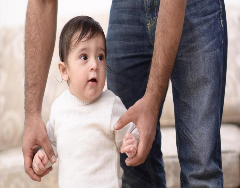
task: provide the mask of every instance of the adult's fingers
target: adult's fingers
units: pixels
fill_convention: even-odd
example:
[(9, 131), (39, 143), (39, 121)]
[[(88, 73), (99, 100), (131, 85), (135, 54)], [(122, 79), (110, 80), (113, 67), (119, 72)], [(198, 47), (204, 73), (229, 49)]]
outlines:
[(46, 175), (50, 172), (52, 171), (52, 167), (50, 167), (40, 176), (42, 177)]
[(127, 158), (125, 161), (126, 165), (129, 166), (137, 166), (143, 163), (144, 163), (144, 162), (146, 158), (144, 155), (144, 154), (139, 148), (139, 150), (135, 156), (134, 158)]
[(127, 158), (126, 161), (125, 160), (127, 166), (137, 166), (143, 163), (146, 159), (149, 152), (151, 148), (152, 144), (147, 138), (143, 137), (140, 141), (138, 146), (138, 150), (136, 156), (133, 158)]
[(51, 145), (51, 144), (48, 138), (46, 138), (42, 144), (41, 142), (42, 147), (44, 150), (49, 160), (53, 163), (57, 162), (56, 161), (56, 157)]
[(35, 174), (32, 168), (32, 158), (30, 154), (30, 156), (26, 154), (24, 156), (24, 163), (25, 171), (29, 176), (32, 180), (37, 181), (41, 181), (40, 175), (39, 177), (37, 174)]

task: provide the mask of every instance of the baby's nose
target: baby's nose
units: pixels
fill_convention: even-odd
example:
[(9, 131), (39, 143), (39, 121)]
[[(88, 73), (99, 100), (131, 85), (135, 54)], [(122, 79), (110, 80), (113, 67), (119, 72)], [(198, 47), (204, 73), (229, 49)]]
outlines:
[(91, 61), (90, 70), (97, 70), (98, 68), (98, 64), (96, 60), (94, 59)]

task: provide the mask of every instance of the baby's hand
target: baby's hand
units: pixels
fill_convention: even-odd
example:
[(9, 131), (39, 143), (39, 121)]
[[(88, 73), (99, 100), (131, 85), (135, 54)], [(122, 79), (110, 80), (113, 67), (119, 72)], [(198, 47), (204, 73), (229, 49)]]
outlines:
[(121, 149), (121, 153), (126, 153), (128, 157), (128, 158), (132, 158), (137, 154), (138, 142), (138, 141), (135, 135), (131, 133), (127, 133), (129, 134), (126, 134), (124, 139), (123, 142)]
[(46, 166), (48, 162), (48, 158), (46, 154), (43, 150), (39, 150), (35, 155), (33, 160), (32, 165), (34, 172), (38, 175), (43, 175), (46, 170), (47, 170)]

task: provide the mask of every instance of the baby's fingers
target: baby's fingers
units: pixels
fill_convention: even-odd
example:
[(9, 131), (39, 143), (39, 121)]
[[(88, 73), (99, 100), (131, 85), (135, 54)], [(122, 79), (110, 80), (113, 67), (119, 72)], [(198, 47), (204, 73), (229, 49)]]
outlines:
[(34, 163), (37, 165), (38, 169), (42, 170), (40, 171), (45, 171), (46, 169), (46, 168), (42, 161), (43, 155), (41, 151), (40, 151), (35, 155), (34, 159)]
[(126, 153), (128, 157), (128, 158), (132, 158), (136, 155), (137, 151), (136, 148), (132, 147), (130, 149), (131, 151), (130, 152), (126, 152)]
[(129, 140), (124, 140), (122, 145), (122, 149), (123, 148), (129, 145), (133, 145), (134, 144), (134, 140), (132, 139), (127, 139)]
[(124, 141), (126, 141), (130, 139), (134, 139), (133, 138), (135, 135), (131, 133), (127, 133), (124, 138)]
[(42, 162), (44, 166), (46, 166), (48, 162), (48, 158), (45, 152), (43, 151), (45, 150), (40, 150), (39, 153), (39, 157)]
[(44, 172), (44, 171), (40, 169), (36, 163), (33, 163), (33, 168), (34, 172), (38, 175), (42, 175)]
[(136, 152), (137, 148), (133, 145), (128, 145), (126, 146), (121, 148), (121, 153), (129, 153), (134, 151), (135, 150)]

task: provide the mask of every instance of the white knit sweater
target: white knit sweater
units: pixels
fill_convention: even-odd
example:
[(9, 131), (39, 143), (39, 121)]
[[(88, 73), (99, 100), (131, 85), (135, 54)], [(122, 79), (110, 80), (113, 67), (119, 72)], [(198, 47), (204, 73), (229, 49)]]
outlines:
[(120, 156), (119, 152), (124, 137), (126, 133), (131, 132), (135, 134), (138, 139), (138, 132), (133, 123), (129, 124), (119, 131), (114, 131), (113, 126), (119, 118), (126, 110), (120, 99), (109, 90), (105, 91), (96, 99), (94, 101), (88, 102), (81, 101), (71, 94), (69, 90), (65, 90), (54, 102), (51, 109), (50, 119), (47, 125), (47, 129), (48, 135), (56, 155), (59, 161), (59, 188), (117, 188), (121, 187), (121, 179), (119, 178), (120, 162)]

